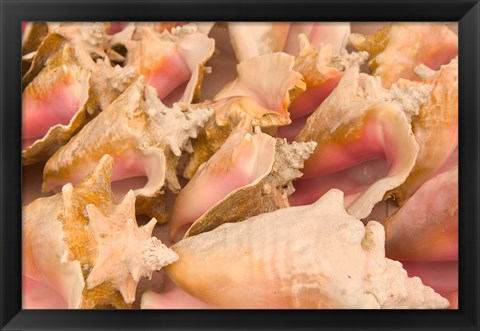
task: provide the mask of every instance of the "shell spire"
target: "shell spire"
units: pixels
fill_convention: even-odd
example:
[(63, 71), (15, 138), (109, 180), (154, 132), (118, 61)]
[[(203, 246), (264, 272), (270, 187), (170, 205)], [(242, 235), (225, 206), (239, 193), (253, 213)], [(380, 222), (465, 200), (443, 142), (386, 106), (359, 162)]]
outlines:
[(110, 181), (113, 165), (113, 158), (106, 154), (91, 173), (78, 185), (67, 184), (63, 186), (62, 192), (50, 197), (35, 200), (23, 209), (24, 253), (24, 274), (29, 277), (51, 286), (63, 296), (71, 308), (129, 308), (134, 300), (137, 285), (141, 277), (151, 277), (152, 272), (176, 260), (177, 256), (156, 238), (151, 235), (157, 220), (153, 219), (147, 224), (138, 228), (135, 219), (135, 194), (130, 190), (120, 204), (115, 205)]
[(178, 256), (164, 245), (156, 238), (151, 236), (153, 228), (157, 221), (153, 218), (147, 225), (139, 227), (134, 220), (135, 216), (135, 195), (131, 190), (110, 216), (104, 216), (93, 204), (86, 207), (91, 226), (98, 245), (98, 255), (94, 266), (86, 281), (87, 288), (91, 289), (104, 282), (111, 282), (121, 293), (126, 303), (134, 303), (137, 284), (143, 276), (151, 278), (152, 272), (178, 260)]

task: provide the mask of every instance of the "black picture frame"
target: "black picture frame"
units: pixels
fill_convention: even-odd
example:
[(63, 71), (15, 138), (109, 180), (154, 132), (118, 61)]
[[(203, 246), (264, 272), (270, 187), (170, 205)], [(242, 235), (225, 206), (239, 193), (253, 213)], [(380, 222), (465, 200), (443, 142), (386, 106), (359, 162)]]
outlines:
[[(332, 0), (327, 1), (289, 0), (272, 1), (237, 0), (231, 1), (211, 0), (120, 0), (116, 1), (64, 0), (0, 0), (1, 25), (0, 38), (1, 48), (0, 169), (1, 254), (0, 261), (0, 326), (2, 330), (107, 329), (129, 330), (136, 329), (182, 330), (193, 329), (220, 329), (224, 330), (263, 329), (289, 330), (294, 329), (393, 329), (478, 330), (480, 326), (479, 286), (480, 218), (479, 208), (480, 112), (479, 102), (480, 52), (480, 3), (469, 0), (378, 1)], [(459, 69), (460, 73), (459, 102), (459, 184), (460, 198), (459, 221), (459, 310), (386, 310), (382, 311), (360, 310), (205, 310), (153, 310), (119, 311), (21, 310), (21, 81), (21, 21), (160, 21), (178, 21), (440, 21), (459, 21)]]

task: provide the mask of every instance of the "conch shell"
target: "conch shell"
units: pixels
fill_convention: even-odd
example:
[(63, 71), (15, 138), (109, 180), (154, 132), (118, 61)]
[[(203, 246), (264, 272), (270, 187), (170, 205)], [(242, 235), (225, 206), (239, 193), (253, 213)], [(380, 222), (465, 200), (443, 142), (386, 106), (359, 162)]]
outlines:
[(389, 87), (399, 79), (401, 78), (413, 80), (419, 80), (413, 69), (418, 65), (423, 64), (434, 70), (440, 69), (440, 65), (449, 63), (458, 53), (458, 37), (445, 23), (392, 23), (381, 29), (371, 35), (353, 34), (350, 35), (350, 41), (357, 49), (368, 52), (370, 56), (369, 66), (373, 74), (381, 77), (384, 86)]
[(355, 52), (349, 53), (344, 49), (340, 51), (336, 50), (331, 44), (322, 44), (316, 47), (312, 45), (304, 34), (298, 36), (299, 51), (295, 58), (295, 64), (293, 69), (301, 74), (306, 84), (307, 89), (293, 101), (288, 110), (291, 114), (292, 118), (297, 118), (303, 116), (308, 115), (316, 109), (333, 90), (338, 84), (345, 70), (354, 66), (359, 67), (368, 57), (368, 53), (364, 52)]
[(136, 286), (142, 277), (151, 277), (153, 271), (175, 261), (179, 257), (156, 238), (150, 236), (157, 220), (153, 219), (146, 225), (139, 228), (135, 221), (135, 197), (131, 190), (119, 205), (114, 205), (110, 179), (113, 165), (113, 157), (105, 155), (94, 170), (78, 185), (74, 187), (70, 184), (63, 186), (62, 192), (50, 197), (38, 199), (23, 208), (23, 272), (28, 277), (46, 283), (60, 293), (68, 303), (69, 308), (129, 308), (135, 297)]
[(223, 145), (206, 163), (201, 166), (194, 176), (180, 192), (175, 201), (170, 224), (170, 236), (178, 241), (187, 227), (186, 237), (210, 230), (226, 222), (238, 222), (262, 213), (284, 208), (289, 206), (287, 196), (293, 192), (291, 181), (303, 175), (299, 170), (303, 167), (303, 161), (308, 158), (316, 146), (315, 142), (289, 144), (283, 139), (276, 139), (262, 132), (249, 133), (249, 124), (236, 127)]
[(135, 73), (133, 67), (112, 67), (108, 59), (93, 61), (87, 53), (78, 47), (66, 43), (25, 89), (22, 96), (23, 128), (24, 149), (22, 153), (22, 161), (24, 165), (31, 164), (46, 160), (62, 146), (88, 122), (120, 95), (132, 81)]
[(386, 240), (386, 252), (389, 257), (405, 260), (430, 261), (443, 260), (453, 261), (458, 259), (458, 166), (438, 175), (424, 183), (406, 202), (396, 213), (387, 218), (385, 222)]
[(239, 223), (225, 224), (211, 231), (184, 239), (171, 247), (179, 256), (179, 260), (164, 269), (172, 280), (189, 294), (210, 305), (227, 308), (332, 308), (340, 309), (363, 308), (448, 308), (449, 302), (423, 284), (419, 278), (409, 278), (401, 263), (385, 258), (384, 249), (384, 229), (378, 222), (369, 222), (366, 226), (345, 211), (342, 191), (331, 190), (313, 205), (287, 208), (259, 215)]
[(332, 46), (332, 55), (337, 56), (344, 52), (347, 45), (351, 29), (349, 22), (316, 22), (312, 23), (304, 22), (296, 22), (291, 24), (288, 36), (283, 51), (293, 55), (297, 55), (299, 51), (299, 45), (297, 39), (299, 35), (305, 35), (310, 44), (311, 44), (315, 47), (328, 44)]
[(160, 102), (153, 87), (147, 86), (145, 77), (141, 76), (105, 110), (89, 123), (73, 138), (50, 158), (44, 167), (44, 182), (41, 190), (47, 192), (59, 185), (69, 182), (76, 183), (83, 176), (90, 171), (104, 154), (110, 154), (116, 159), (112, 181), (139, 176), (148, 176), (148, 182), (143, 188), (135, 190), (137, 212), (156, 218), (161, 222), (166, 220), (162, 198), (165, 181), (171, 191), (177, 192), (181, 189), (176, 176), (176, 166), (183, 151), (191, 149), (190, 138), (194, 138), (212, 114), (210, 109), (191, 109), (184, 105), (175, 104), (172, 108), (168, 108)]
[[(316, 198), (332, 188), (343, 189), (346, 195), (357, 195), (348, 204), (348, 211), (357, 218), (361, 219), (368, 216), (374, 205), (383, 199), (386, 192), (401, 185), (408, 176), (414, 165), (418, 152), (418, 145), (413, 135), (410, 120), (411, 115), (417, 113), (420, 105), (425, 102), (431, 90), (429, 86), (420, 84), (413, 87), (402, 89), (395, 86), (388, 90), (383, 89), (380, 80), (369, 76), (360, 87), (358, 68), (352, 67), (346, 71), (338, 86), (332, 93), (308, 119), (306, 125), (297, 137), (295, 141), (316, 141), (318, 145), (313, 155), (305, 163), (304, 178), (319, 177)], [(341, 172), (359, 164), (382, 157), (387, 159), (388, 169), (386, 176), (377, 180), (371, 185), (360, 184), (347, 187), (341, 187), (343, 180), (338, 182), (329, 178), (338, 174), (342, 178)], [(327, 178), (323, 182), (320, 176)]]
[[(408, 198), (426, 181), (439, 173), (440, 168), (444, 165), (458, 146), (458, 63), (455, 58), (448, 65), (444, 65), (436, 72), (423, 65), (416, 68), (416, 72), (423, 77), (422, 83), (432, 85), (432, 91), (426, 103), (421, 106), (417, 115), (412, 117), (412, 124), (413, 132), (420, 148), (415, 165), (405, 183), (391, 192), (398, 204), (403, 205)], [(406, 81), (400, 81), (399, 84), (416, 85)]]
[[(104, 58), (107, 56), (109, 36), (106, 33), (108, 23), (67, 23), (64, 22), (60, 23), (39, 23), (32, 26), (32, 30), (36, 28), (40, 30), (38, 39), (40, 39), (46, 28), (47, 32), (35, 51), (35, 53), (29, 68), (22, 78), (22, 85), (24, 89), (35, 77), (63, 48), (67, 43), (72, 46), (76, 46), (89, 54), (93, 60), (100, 58)], [(24, 44), (23, 49), (27, 48), (32, 52), (38, 41), (28, 44)]]
[(292, 70), (295, 58), (284, 53), (272, 53), (247, 60), (237, 65), (238, 77), (226, 86), (215, 96), (214, 101), (203, 102), (193, 107), (208, 107), (213, 109), (215, 114), (206, 124), (204, 129), (199, 133), (199, 137), (193, 142), (193, 152), (184, 172), (184, 177), (191, 178), (195, 173), (200, 165), (207, 161), (223, 144), (235, 126), (244, 121), (251, 121), (252, 127), (259, 126), (264, 131), (270, 132), (279, 126), (291, 123), (287, 109), (290, 104), (290, 94), (297, 94), (304, 90), (305, 86), (299, 73)]
[(230, 22), (228, 25), (230, 40), (237, 58), (239, 62), (262, 55), (282, 51), (294, 55), (298, 52), (298, 46), (296, 38), (301, 33), (305, 34), (314, 45), (318, 45), (322, 43), (330, 44), (336, 54), (344, 49), (348, 41), (348, 37), (350, 33), (350, 23), (332, 23), (328, 22), (316, 23), (299, 23), (277, 22), (253, 22), (249, 23), (241, 22)]
[[(138, 74), (146, 77), (147, 83), (155, 88), (160, 99), (166, 103), (179, 102), (189, 103), (199, 99), (200, 87), (204, 74), (207, 70), (204, 66), (214, 51), (214, 40), (203, 33), (199, 32), (199, 26), (193, 23), (173, 28), (170, 32), (166, 30), (158, 34), (152, 27), (141, 25), (131, 25), (121, 32), (113, 37), (111, 43), (112, 47), (124, 46), (127, 50), (125, 64), (130, 65), (137, 69)], [(171, 93), (177, 88), (182, 88), (181, 94), (175, 92), (172, 98)]]

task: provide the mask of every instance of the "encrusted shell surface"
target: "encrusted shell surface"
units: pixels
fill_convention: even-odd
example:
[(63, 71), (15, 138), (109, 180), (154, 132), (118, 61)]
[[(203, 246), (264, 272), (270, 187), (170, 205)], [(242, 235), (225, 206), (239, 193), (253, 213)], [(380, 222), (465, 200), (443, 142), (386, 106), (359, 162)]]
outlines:
[(247, 124), (236, 128), (218, 151), (204, 164), (200, 168), (195, 175), (178, 195), (173, 209), (170, 230), (171, 237), (179, 240), (178, 233), (183, 234), (181, 227), (190, 226), (184, 237), (186, 237), (210, 230), (226, 222), (239, 222), (256, 215), (289, 206), (287, 196), (294, 191), (290, 181), (301, 176), (300, 170), (303, 166), (303, 161), (308, 158), (315, 148), (316, 143), (297, 143), (289, 144), (283, 139), (276, 139), (266, 134), (260, 132), (250, 133)]
[[(41, 41), (37, 48), (29, 70), (22, 76), (22, 87), (25, 88), (35, 77), (40, 71), (52, 61), (63, 48), (67, 44), (78, 47), (89, 54), (94, 60), (106, 57), (106, 51), (108, 47), (108, 42), (109, 38), (106, 33), (107, 23), (64, 23), (46, 23), (47, 33)], [(28, 44), (30, 49), (33, 45)]]
[[(438, 174), (440, 169), (447, 161), (458, 145), (458, 63), (455, 58), (447, 65), (442, 66), (437, 72), (431, 70), (424, 66), (419, 66), (416, 71), (423, 77), (421, 83), (432, 85), (432, 91), (427, 100), (420, 108), (418, 114), (412, 117), (412, 127), (415, 138), (419, 145), (419, 153), (415, 165), (405, 183), (390, 193), (395, 196), (395, 201), (402, 206), (418, 188), (429, 179)], [(398, 82), (408, 85), (412, 85), (411, 81)]]
[(148, 176), (148, 182), (143, 188), (135, 190), (137, 201), (137, 212), (144, 213), (161, 221), (166, 221), (166, 216), (162, 199), (165, 181), (171, 191), (178, 191), (180, 187), (176, 174), (176, 166), (182, 151), (191, 149), (190, 138), (194, 138), (212, 114), (210, 109), (193, 109), (176, 104), (172, 108), (168, 108), (160, 102), (154, 89), (146, 85), (146, 79), (141, 75), (130, 87), (65, 145), (50, 158), (44, 167), (44, 182), (42, 188), (45, 192), (66, 182), (77, 182), (79, 177), (90, 171), (104, 154), (111, 154), (116, 160), (113, 181), (134, 176)]
[(414, 70), (417, 65), (423, 64), (436, 71), (443, 64), (449, 63), (458, 53), (458, 36), (443, 23), (397, 23), (390, 23), (390, 24), (370, 35), (354, 34), (350, 34), (350, 41), (357, 49), (368, 52), (370, 57), (369, 66), (374, 75), (380, 76), (385, 87), (389, 87), (400, 78), (417, 80)]

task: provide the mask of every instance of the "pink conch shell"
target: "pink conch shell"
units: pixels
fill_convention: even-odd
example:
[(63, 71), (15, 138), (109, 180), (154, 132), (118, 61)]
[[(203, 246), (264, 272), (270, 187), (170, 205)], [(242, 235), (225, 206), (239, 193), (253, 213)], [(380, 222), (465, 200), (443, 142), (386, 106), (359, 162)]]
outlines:
[(289, 108), (292, 118), (296, 118), (310, 114), (318, 107), (337, 85), (345, 70), (353, 66), (360, 66), (368, 57), (368, 53), (364, 52), (353, 53), (349, 53), (345, 50), (338, 51), (330, 44), (322, 44), (317, 47), (315, 47), (310, 43), (305, 35), (302, 34), (298, 36), (299, 51), (295, 59), (295, 64), (293, 69), (302, 75), (307, 87), (306, 91), (300, 95), (294, 100)]
[(68, 305), (62, 296), (50, 287), (42, 283), (36, 281), (28, 277), (24, 276), (22, 278), (22, 309), (67, 309)]
[(135, 73), (133, 67), (112, 67), (108, 59), (93, 61), (89, 55), (79, 48), (66, 44), (40, 73), (33, 80), (25, 89), (22, 96), (22, 135), (24, 146), (22, 154), (22, 163), (26, 165), (46, 160), (75, 134), (92, 118), (100, 111), (104, 109), (123, 92), (133, 79)]
[(442, 64), (446, 64), (458, 54), (458, 36), (443, 23), (392, 23), (371, 35), (351, 34), (350, 41), (357, 49), (368, 52), (370, 56), (369, 66), (374, 75), (380, 76), (383, 84), (387, 87), (394, 83), (400, 78), (414, 80), (418, 79), (413, 69), (419, 64), (423, 64), (434, 70), (439, 69)]
[(300, 74), (292, 70), (295, 58), (283, 53), (272, 53), (247, 60), (237, 65), (238, 77), (226, 86), (215, 96), (214, 101), (207, 101), (200, 104), (195, 107), (208, 107), (214, 109), (215, 115), (209, 121), (198, 137), (193, 143), (193, 152), (189, 162), (184, 171), (184, 176), (189, 179), (194, 175), (200, 165), (207, 161), (222, 145), (234, 127), (239, 123), (246, 120), (251, 122), (252, 126), (258, 126), (267, 131), (274, 131), (276, 127), (290, 123), (289, 115), (287, 109), (290, 104), (290, 94), (300, 93), (305, 87)]
[[(385, 193), (403, 183), (408, 176), (415, 162), (418, 152), (418, 145), (413, 135), (409, 117), (418, 112), (419, 105), (425, 102), (431, 90), (429, 86), (420, 84), (412, 87), (402, 89), (394, 86), (389, 90), (383, 88), (379, 79), (370, 76), (360, 85), (358, 68), (352, 67), (346, 71), (338, 86), (332, 93), (308, 119), (306, 125), (297, 137), (296, 141), (316, 141), (318, 145), (313, 155), (305, 163), (304, 178), (318, 177), (312, 189), (318, 192), (309, 198), (314, 200), (332, 188), (342, 189), (346, 195), (357, 195), (348, 199), (348, 211), (357, 218), (361, 219), (369, 215), (374, 205), (384, 198)], [(360, 171), (368, 173), (368, 162), (380, 158), (386, 159), (388, 168), (385, 176), (375, 178), (373, 183), (358, 182), (349, 174), (341, 173), (365, 163), (365, 168)]]
[(188, 227), (186, 237), (210, 230), (226, 222), (238, 222), (253, 216), (289, 206), (287, 196), (294, 191), (290, 181), (303, 175), (299, 170), (303, 165), (303, 161), (309, 157), (315, 147), (316, 143), (295, 143), (290, 145), (281, 139), (277, 140), (269, 135), (259, 132), (252, 134), (248, 132), (248, 124), (236, 128), (222, 146), (206, 163), (201, 166), (194, 176), (179, 194), (175, 202), (170, 225), (170, 236), (178, 241)]
[(287, 208), (259, 215), (239, 223), (225, 224), (211, 231), (181, 240), (171, 248), (179, 255), (179, 260), (164, 269), (174, 282), (188, 293), (206, 303), (217, 307), (234, 308), (403, 308), (447, 308), (450, 303), (428, 287), (424, 286), (419, 278), (409, 278), (399, 262), (384, 258), (384, 229), (378, 222), (369, 222), (366, 226), (345, 211), (342, 191), (332, 190), (312, 205)]
[(47, 284), (60, 293), (68, 303), (69, 308), (103, 308), (107, 307), (128, 308), (134, 299), (136, 286), (141, 277), (150, 277), (153, 272), (174, 261), (179, 258), (156, 238), (150, 236), (157, 220), (152, 219), (148, 224), (139, 228), (135, 220), (135, 195), (131, 190), (119, 205), (114, 205), (110, 179), (113, 166), (113, 157), (105, 155), (94, 170), (75, 188), (70, 184), (63, 186), (62, 192), (50, 197), (38, 199), (23, 208), (23, 271), (26, 276)]
[(386, 249), (388, 256), (396, 259), (424, 261), (430, 260), (458, 260), (458, 166), (449, 171), (441, 174), (426, 182), (419, 190), (414, 193), (398, 211), (387, 219), (385, 223), (386, 238)]
[(172, 108), (168, 108), (159, 101), (154, 88), (146, 85), (146, 80), (142, 75), (118, 98), (49, 159), (44, 168), (44, 182), (41, 190), (45, 192), (68, 182), (76, 183), (95, 166), (99, 159), (105, 154), (111, 154), (116, 160), (113, 171), (113, 181), (140, 176), (148, 176), (148, 182), (143, 188), (135, 190), (137, 213), (144, 213), (161, 221), (165, 221), (163, 197), (165, 181), (169, 189), (175, 192), (181, 190), (176, 175), (176, 166), (182, 151), (191, 150), (190, 138), (195, 138), (200, 129), (212, 114), (211, 109), (191, 109), (184, 105), (175, 104)]
[(348, 37), (350, 33), (350, 23), (313, 23), (261, 22), (250, 23), (240, 22), (230, 22), (228, 26), (231, 42), (239, 62), (262, 55), (275, 52), (283, 51), (293, 55), (297, 54), (298, 48), (296, 37), (301, 33), (305, 34), (314, 45), (325, 43), (331, 44), (336, 54), (344, 49), (348, 41)]
[[(170, 103), (179, 101), (189, 103), (199, 98), (200, 86), (203, 76), (206, 71), (205, 64), (214, 53), (214, 41), (201, 31), (197, 25), (192, 23), (179, 27), (173, 28), (171, 32), (167, 31), (158, 34), (153, 28), (142, 25), (138, 26), (133, 24), (112, 38), (111, 45), (125, 45), (127, 52), (125, 64), (135, 67), (140, 75), (145, 75), (147, 83), (155, 88), (161, 100), (166, 100)], [(175, 88), (182, 88), (181, 93), (174, 93)]]
[[(416, 72), (423, 76), (422, 83), (432, 84), (432, 92), (426, 103), (421, 106), (418, 115), (412, 117), (412, 126), (414, 135), (420, 147), (419, 153), (413, 169), (404, 184), (390, 193), (395, 196), (396, 202), (401, 205), (426, 181), (436, 175), (458, 146), (458, 63), (455, 58), (450, 64), (442, 66), (438, 72), (433, 71), (422, 65), (416, 68)], [(409, 81), (402, 81), (398, 84), (411, 85)]]

